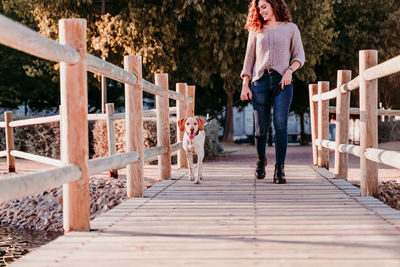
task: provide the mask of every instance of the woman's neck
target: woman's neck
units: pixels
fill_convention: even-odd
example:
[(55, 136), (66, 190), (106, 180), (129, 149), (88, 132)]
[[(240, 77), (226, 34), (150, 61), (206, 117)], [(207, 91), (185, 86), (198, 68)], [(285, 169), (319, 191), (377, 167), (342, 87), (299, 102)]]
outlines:
[(265, 22), (263, 26), (264, 28), (271, 29), (276, 27), (282, 23), (281, 21), (271, 20), (269, 20)]

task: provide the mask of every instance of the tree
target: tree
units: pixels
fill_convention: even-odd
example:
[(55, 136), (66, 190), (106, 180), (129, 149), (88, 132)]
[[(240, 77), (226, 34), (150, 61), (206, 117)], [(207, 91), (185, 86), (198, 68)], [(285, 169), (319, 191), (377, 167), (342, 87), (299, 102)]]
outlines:
[(311, 0), (287, 0), (293, 18), (293, 22), (296, 23), (300, 31), (305, 52), (306, 60), (304, 65), (300, 70), (296, 71), (293, 78), (294, 90), (293, 99), (291, 109), (300, 116), (301, 122), (301, 143), (305, 145), (304, 117), (304, 113), (308, 111), (309, 104), (308, 95), (308, 84), (316, 81), (317, 77), (315, 70), (315, 66), (321, 62), (324, 54), (329, 53), (333, 44), (332, 41), (335, 35), (333, 27), (333, 9), (331, 0), (323, 0), (319, 1)]
[[(359, 51), (365, 49), (374, 49), (378, 50), (379, 61), (381, 62), (399, 54), (400, 50), (399, 44), (396, 41), (400, 28), (398, 16), (399, 16), (400, 2), (395, 0), (365, 0), (361, 1), (353, 0), (332, 0), (335, 20), (333, 26), (336, 33), (333, 39), (333, 45), (330, 53), (326, 53), (323, 58), (324, 63), (319, 65), (316, 69), (321, 80), (329, 80), (336, 77), (336, 71), (340, 69), (347, 69), (352, 70), (353, 77), (357, 76)], [(390, 78), (386, 78), (379, 81), (380, 87), (385, 89), (379, 91), (379, 95), (385, 106), (396, 106), (400, 108), (400, 101), (395, 102), (400, 97), (394, 98), (390, 96), (399, 96), (399, 76), (395, 75)], [(352, 91), (351, 106), (358, 106), (358, 91)]]

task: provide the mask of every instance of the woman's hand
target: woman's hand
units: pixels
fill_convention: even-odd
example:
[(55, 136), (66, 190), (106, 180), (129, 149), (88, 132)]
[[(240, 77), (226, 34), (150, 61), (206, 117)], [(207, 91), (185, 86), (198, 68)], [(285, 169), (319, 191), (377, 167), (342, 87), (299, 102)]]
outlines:
[(281, 82), (280, 82), (282, 90), (283, 90), (283, 89), (286, 85), (290, 85), (292, 81), (292, 73), (293, 73), (292, 69), (288, 68), (290, 69), (287, 69), (282, 78)]
[(248, 83), (243, 83), (242, 85), (241, 96), (240, 94), (240, 99), (243, 101), (250, 99), (252, 99), (252, 94), (250, 89), (248, 85)]

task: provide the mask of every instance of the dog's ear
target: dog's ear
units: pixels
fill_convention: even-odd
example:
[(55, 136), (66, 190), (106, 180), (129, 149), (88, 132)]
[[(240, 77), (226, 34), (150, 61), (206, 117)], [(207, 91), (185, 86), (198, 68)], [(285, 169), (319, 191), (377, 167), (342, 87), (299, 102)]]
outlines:
[(204, 130), (204, 126), (205, 122), (202, 118), (197, 118), (196, 116), (196, 119), (198, 123), (199, 130)]
[(182, 118), (184, 119), (180, 119), (178, 122), (178, 124), (180, 131), (184, 131), (185, 121), (186, 123), (186, 118)]

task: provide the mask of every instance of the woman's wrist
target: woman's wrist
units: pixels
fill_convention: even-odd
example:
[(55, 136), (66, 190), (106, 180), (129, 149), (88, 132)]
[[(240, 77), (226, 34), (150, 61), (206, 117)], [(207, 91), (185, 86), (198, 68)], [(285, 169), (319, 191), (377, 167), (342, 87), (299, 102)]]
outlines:
[(288, 70), (291, 70), (292, 74), (295, 70), (295, 69), (291, 67), (289, 67)]

